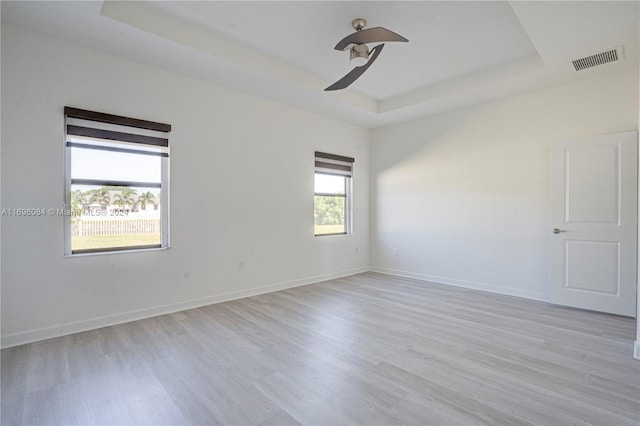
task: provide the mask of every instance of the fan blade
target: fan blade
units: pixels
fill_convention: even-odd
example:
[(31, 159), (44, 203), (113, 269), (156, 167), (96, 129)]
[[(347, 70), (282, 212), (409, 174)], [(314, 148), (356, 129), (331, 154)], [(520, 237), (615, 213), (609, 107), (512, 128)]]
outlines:
[(351, 44), (362, 44), (378, 42), (389, 42), (393, 41), (402, 42), (408, 42), (408, 39), (396, 33), (381, 27), (376, 27), (368, 29), (361, 30), (351, 34), (340, 41), (334, 48), (341, 51)]
[(341, 79), (332, 85), (324, 89), (324, 91), (331, 91), (343, 89), (347, 87), (353, 83), (357, 79), (370, 67), (377, 58), (382, 50), (384, 43), (376, 46), (372, 49), (370, 53), (372, 55), (366, 64), (356, 67)]

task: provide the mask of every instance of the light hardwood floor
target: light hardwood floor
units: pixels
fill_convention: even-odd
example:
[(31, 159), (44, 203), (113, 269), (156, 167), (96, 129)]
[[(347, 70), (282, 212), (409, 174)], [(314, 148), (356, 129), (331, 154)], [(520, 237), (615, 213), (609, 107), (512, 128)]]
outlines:
[(559, 425), (563, 424), (636, 425), (640, 422), (640, 363), (631, 358), (635, 327), (633, 319), (558, 307), (544, 303), (371, 273), (345, 278), (153, 318), (2, 350), (2, 424), (83, 424), (191, 424), (276, 425), (299, 424), (418, 424), (439, 425), (458, 424)]

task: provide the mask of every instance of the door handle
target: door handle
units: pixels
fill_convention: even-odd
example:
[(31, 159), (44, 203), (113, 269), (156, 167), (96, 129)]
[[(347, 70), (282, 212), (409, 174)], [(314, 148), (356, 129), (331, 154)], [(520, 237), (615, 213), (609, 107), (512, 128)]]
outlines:
[(554, 228), (553, 231), (554, 234), (558, 234), (562, 232), (569, 232), (567, 231), (562, 229), (556, 228)]

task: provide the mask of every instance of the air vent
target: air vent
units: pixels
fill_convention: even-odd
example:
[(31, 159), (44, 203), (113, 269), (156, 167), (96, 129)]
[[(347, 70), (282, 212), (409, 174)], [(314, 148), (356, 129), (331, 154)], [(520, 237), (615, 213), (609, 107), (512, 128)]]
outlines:
[(623, 59), (622, 54), (622, 46), (600, 52), (592, 55), (577, 59), (573, 60), (572, 63), (576, 71), (578, 71), (590, 68), (608, 63), (615, 62), (619, 61)]

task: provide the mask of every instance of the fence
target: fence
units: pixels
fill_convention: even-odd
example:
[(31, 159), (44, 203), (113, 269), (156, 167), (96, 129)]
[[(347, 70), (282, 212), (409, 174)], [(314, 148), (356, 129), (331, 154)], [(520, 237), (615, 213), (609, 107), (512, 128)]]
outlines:
[(145, 234), (156, 234), (160, 233), (160, 219), (155, 219), (113, 219), (91, 220), (80, 220), (72, 224), (71, 231), (72, 237), (89, 236), (116, 235)]

